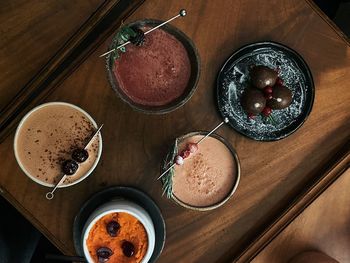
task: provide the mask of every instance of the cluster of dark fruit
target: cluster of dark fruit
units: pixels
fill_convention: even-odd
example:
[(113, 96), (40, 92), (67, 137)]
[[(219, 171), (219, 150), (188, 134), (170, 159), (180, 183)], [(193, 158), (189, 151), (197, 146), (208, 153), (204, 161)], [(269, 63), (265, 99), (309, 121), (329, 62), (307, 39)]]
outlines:
[(131, 37), (130, 37), (129, 41), (133, 44), (139, 46), (143, 45), (145, 41), (145, 35), (143, 31), (139, 28), (135, 26), (130, 28), (134, 31), (135, 35)]
[(75, 174), (79, 167), (78, 163), (80, 163), (84, 162), (88, 159), (89, 155), (87, 150), (79, 148), (80, 149), (75, 149), (72, 154), (72, 159), (66, 160), (63, 162), (61, 167), (64, 174), (69, 176)]
[[(100, 263), (107, 262), (112, 255), (113, 255), (113, 251), (110, 248), (106, 247), (100, 247), (96, 252), (98, 258), (98, 262)], [(119, 234), (121, 226), (120, 225), (117, 221), (111, 220), (106, 226), (106, 230), (108, 234), (112, 237), (116, 237)], [(126, 257), (131, 257), (133, 256), (135, 252), (135, 248), (133, 244), (131, 242), (124, 240), (121, 246), (123, 253)]]
[(252, 68), (250, 72), (250, 78), (252, 87), (248, 87), (244, 92), (241, 99), (241, 103), (243, 108), (248, 114), (248, 118), (254, 119), (258, 114), (262, 113), (265, 117), (269, 117), (273, 110), (277, 110), (287, 108), (291, 104), (292, 100), (292, 92), (285, 86), (283, 81), (278, 75), (276, 71), (268, 67), (259, 65)]

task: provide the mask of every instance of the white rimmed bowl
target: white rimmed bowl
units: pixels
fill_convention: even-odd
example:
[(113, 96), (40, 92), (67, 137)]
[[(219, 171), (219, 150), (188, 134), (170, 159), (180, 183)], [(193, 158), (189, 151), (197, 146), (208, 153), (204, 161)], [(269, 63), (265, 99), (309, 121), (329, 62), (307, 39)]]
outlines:
[(108, 214), (118, 212), (124, 212), (129, 214), (133, 216), (140, 221), (143, 225), (146, 231), (148, 238), (148, 247), (146, 253), (144, 257), (141, 261), (141, 263), (147, 263), (151, 257), (154, 250), (155, 244), (155, 231), (152, 219), (151, 218), (147, 211), (140, 206), (130, 201), (122, 199), (117, 199), (104, 204), (97, 208), (90, 216), (84, 226), (82, 233), (82, 240), (81, 240), (85, 258), (86, 258), (89, 263), (95, 263), (91, 256), (88, 250), (86, 242), (88, 238), (90, 230), (99, 219)]
[[(44, 182), (38, 179), (34, 176), (30, 174), (22, 164), (18, 155), (17, 144), (18, 135), (21, 128), (23, 124), (31, 114), (40, 109), (44, 107), (47, 107), (55, 105), (62, 105), (71, 107), (79, 111), (85, 115), (91, 122), (97, 130), (98, 127), (94, 119), (85, 111), (79, 107), (75, 105), (69, 103), (63, 102), (48, 102), (50, 103), (45, 103), (38, 106), (34, 108), (25, 115), (20, 122), (17, 127), (14, 139), (14, 153), (18, 164), (22, 170), (30, 179), (39, 184), (48, 187), (52, 187), (55, 185), (48, 183)], [(98, 163), (102, 153), (102, 138), (101, 133), (98, 134), (99, 140), (98, 155), (94, 163), (90, 169), (89, 169), (85, 175), (70, 183), (64, 184), (59, 186), (59, 188), (69, 187), (78, 183), (82, 181), (89, 176), (96, 167)]]

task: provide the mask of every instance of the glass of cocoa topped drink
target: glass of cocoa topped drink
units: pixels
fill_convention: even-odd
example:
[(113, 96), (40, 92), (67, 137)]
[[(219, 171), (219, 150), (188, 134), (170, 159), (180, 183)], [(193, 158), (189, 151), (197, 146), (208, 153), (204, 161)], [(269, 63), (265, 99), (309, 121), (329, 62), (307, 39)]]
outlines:
[[(40, 105), (32, 110), (24, 116), (17, 128), (14, 141), (14, 151), (17, 162), (25, 174), (34, 181), (42, 185), (49, 187), (53, 187), (63, 177), (62, 164), (67, 160), (72, 159), (72, 154), (74, 150), (83, 148), (97, 129), (97, 124), (87, 112), (76, 106), (68, 103), (60, 102), (52, 102)], [(88, 155), (86, 160), (80, 163), (78, 168), (74, 174), (69, 176), (59, 187), (65, 187), (76, 184), (86, 178), (94, 169), (98, 162), (102, 152), (102, 138), (100, 132), (92, 141), (87, 149)]]

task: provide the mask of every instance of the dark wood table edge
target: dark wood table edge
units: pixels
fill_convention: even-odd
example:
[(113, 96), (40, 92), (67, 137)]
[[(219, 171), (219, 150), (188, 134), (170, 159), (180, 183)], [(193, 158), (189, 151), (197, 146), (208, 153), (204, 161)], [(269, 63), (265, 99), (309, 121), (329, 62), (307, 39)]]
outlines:
[(254, 239), (250, 243), (242, 252), (233, 259), (233, 262), (250, 262), (255, 257), (295, 219), (299, 215), (330, 186), (348, 169), (350, 168), (350, 140), (348, 140), (329, 162), (320, 170), (321, 174), (306, 187), (291, 201), (289, 206), (281, 212), (279, 216)]
[(113, 31), (121, 25), (122, 21), (131, 15), (145, 0), (110, 0), (102, 3), (96, 10), (49, 60), (15, 96), (4, 108), (0, 109), (0, 143), (11, 133), (20, 119), (29, 108), (47, 97), (57, 86), (77, 69), (81, 63), (107, 39)]
[[(72, 252), (66, 247), (64, 243), (60, 242), (56, 237), (51, 234), (51, 232), (34, 217), (31, 212), (24, 207), (4, 188), (0, 188), (0, 194), (19, 211), (52, 242), (57, 247), (64, 253), (68, 254)], [(60, 78), (59, 81), (52, 80), (50, 92), (35, 100), (39, 101), (43, 99), (66, 78), (75, 71), (80, 64), (105, 40), (116, 27), (114, 25), (113, 29), (109, 29), (93, 46), (85, 52), (78, 62), (70, 69), (69, 73)], [(243, 260), (247, 258), (252, 259), (276, 236), (291, 222), (290, 222), (282, 226), (278, 232), (266, 242), (256, 250), (254, 251), (259, 242), (264, 241), (258, 238), (258, 239), (250, 244), (239, 256), (235, 257), (234, 262), (248, 262)], [(349, 39), (345, 35), (311, 0), (305, 0), (318, 15), (327, 23), (349, 47), (350, 45)], [(0, 142), (8, 136), (14, 127), (10, 127), (5, 134), (0, 126)], [(325, 188), (309, 203), (303, 208), (303, 210), (319, 195), (341, 175), (341, 173), (336, 175), (332, 181), (330, 181), (326, 188)], [(260, 237), (261, 237), (268, 233), (273, 229), (268, 227)], [(340, 164), (337, 162), (333, 163), (334, 169)], [(347, 155), (342, 157), (348, 159), (349, 151), (347, 151)], [(137, 7), (136, 8), (129, 13), (129, 16)], [(347, 143), (347, 147), (349, 148), (349, 143)], [(38, 73), (38, 74), (42, 72), (45, 68)], [(20, 111), (15, 112), (20, 114)], [(334, 170), (330, 170), (331, 173)], [(0, 119), (0, 124), (2, 120)], [(339, 158), (339, 153), (337, 155)], [(299, 214), (303, 211), (301, 210)], [(280, 216), (277, 220), (281, 218)]]
[(350, 46), (350, 39), (327, 15), (317, 6), (313, 0), (305, 0), (312, 9), (324, 20), (347, 45)]
[(58, 240), (55, 236), (51, 234), (51, 232), (32, 215), (32, 213), (23, 206), (5, 189), (1, 186), (0, 187), (0, 193), (3, 198), (4, 198), (16, 209), (37, 229), (64, 254), (66, 255), (70, 255), (72, 253), (66, 245)]
[[(119, 0), (113, 0), (109, 1), (105, 1), (77, 31), (75, 35), (68, 39), (66, 43), (31, 80), (28, 85), (31, 85), (31, 91), (41, 87), (46, 89), (40, 91), (27, 103), (29, 104), (43, 100), (46, 97), (65, 79), (76, 70), (81, 63), (108, 38), (113, 31), (120, 26), (121, 22), (132, 14), (145, 0), (135, 0), (131, 1), (127, 0), (123, 2), (133, 2), (122, 17), (116, 19), (115, 12), (118, 7)], [(10, 194), (4, 186), (0, 185), (0, 194), (12, 205), (47, 238), (60, 250), (65, 254), (73, 253), (65, 244), (61, 242), (42, 224), (36, 219), (34, 215), (17, 201), (15, 197)], [(8, 115), (2, 116), (5, 113), (12, 115), (20, 114), (26, 106), (20, 109), (12, 107), (11, 102), (6, 109), (1, 110), (0, 125), (0, 143), (6, 138), (15, 127), (15, 123), (12, 119), (9, 127), (3, 127), (3, 120), (7, 121)], [(102, 26), (104, 30), (100, 31), (100, 36), (96, 37), (95, 41), (90, 43), (84, 50), (79, 50), (79, 46), (85, 38), (88, 38), (90, 33), (98, 26)], [(64, 72), (60, 71), (57, 75), (54, 74), (58, 67), (66, 61), (68, 61), (70, 66)], [(29, 95), (22, 90), (19, 94), (15, 95), (15, 101), (23, 96), (25, 97)], [(74, 59), (70, 57), (74, 51), (79, 52)], [(110, 21), (114, 16), (114, 22)], [(42, 91), (45, 94), (40, 94)]]

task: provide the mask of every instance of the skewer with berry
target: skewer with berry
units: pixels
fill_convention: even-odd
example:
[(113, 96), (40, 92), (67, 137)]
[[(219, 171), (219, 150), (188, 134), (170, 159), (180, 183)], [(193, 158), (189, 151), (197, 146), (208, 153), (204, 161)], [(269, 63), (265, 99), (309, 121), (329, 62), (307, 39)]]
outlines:
[(169, 167), (157, 178), (157, 180), (161, 179), (163, 183), (163, 189), (166, 194), (168, 198), (171, 198), (172, 192), (172, 178), (174, 175), (174, 169), (176, 165), (180, 166), (184, 164), (185, 160), (198, 151), (200, 143), (201, 143), (207, 138), (224, 124), (228, 123), (229, 119), (226, 117), (225, 119), (203, 137), (195, 143), (188, 143), (185, 148), (185, 149), (178, 153), (177, 146), (177, 140), (176, 138), (175, 142), (172, 159)]
[(145, 40), (145, 35), (146, 35), (161, 27), (174, 20), (180, 17), (184, 17), (187, 13), (185, 9), (181, 9), (178, 14), (164, 22), (152, 28), (145, 32), (144, 32), (139, 28), (135, 26), (133, 27), (129, 27), (125, 26), (121, 27), (119, 31), (117, 33), (117, 43), (115, 44), (119, 45), (99, 56), (103, 57), (111, 53), (113, 53), (115, 59), (119, 58), (119, 51), (122, 52), (126, 52), (125, 46), (131, 43), (138, 46), (144, 45), (143, 44)]
[(79, 148), (75, 149), (72, 153), (72, 159), (66, 160), (62, 163), (61, 170), (62, 168), (63, 175), (59, 181), (50, 192), (46, 193), (46, 198), (49, 200), (53, 199), (54, 195), (54, 193), (61, 184), (65, 181), (67, 177), (74, 175), (77, 171), (79, 167), (79, 163), (83, 163), (84, 162), (88, 159), (89, 155), (88, 151), (87, 150), (90, 145), (97, 134), (99, 133), (103, 126), (103, 124), (102, 124), (91, 137), (87, 143), (84, 147), (85, 148)]

